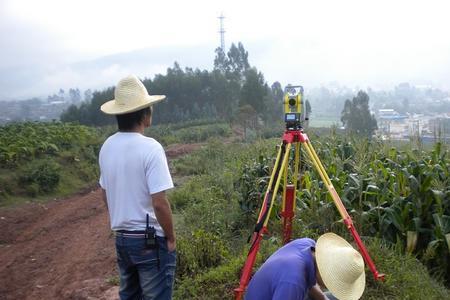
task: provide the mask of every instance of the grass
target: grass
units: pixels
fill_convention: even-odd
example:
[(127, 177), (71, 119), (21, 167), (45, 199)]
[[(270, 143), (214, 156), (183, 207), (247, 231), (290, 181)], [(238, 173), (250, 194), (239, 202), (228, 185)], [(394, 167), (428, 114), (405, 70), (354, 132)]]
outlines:
[[(243, 174), (242, 170), (248, 166), (252, 170), (258, 170), (258, 155), (274, 152), (275, 139), (263, 142), (243, 145), (239, 144), (223, 145), (219, 147), (213, 142), (201, 150), (178, 160), (173, 166), (189, 179), (173, 192), (174, 210), (183, 215), (183, 220), (178, 224), (183, 228), (179, 232), (179, 236), (186, 236), (192, 230), (200, 228), (219, 234), (224, 239), (230, 242), (230, 258), (219, 266), (205, 270), (192, 276), (186, 276), (176, 284), (175, 299), (233, 299), (232, 289), (236, 287), (247, 249), (245, 240), (253, 226), (252, 215), (245, 215), (235, 204), (243, 196), (241, 188), (237, 184)], [(367, 269), (367, 285), (363, 299), (449, 299), (449, 290), (441, 283), (430, 276), (426, 267), (414, 256), (403, 254), (403, 247), (388, 246), (379, 240), (367, 240), (366, 245), (379, 270), (386, 273), (386, 283), (375, 282)], [(329, 215), (325, 209), (322, 215), (308, 216), (303, 210), (294, 223), (294, 236), (316, 238), (324, 231), (336, 231), (351, 240), (342, 224), (336, 219), (334, 206), (330, 204)], [(274, 234), (270, 240), (279, 246), (280, 237), (276, 235), (280, 230), (279, 220), (272, 218), (269, 224), (270, 232)], [(261, 255), (260, 264), (263, 259), (268, 255)], [(325, 207), (324, 203), (316, 203), (321, 207)], [(361, 225), (355, 218), (356, 226)], [(320, 150), (328, 150), (325, 146)], [(276, 248), (269, 248), (274, 252)], [(268, 245), (268, 241), (262, 243)]]
[[(177, 276), (174, 299), (233, 299), (233, 289), (237, 286), (240, 271), (246, 256), (247, 247), (246, 240), (254, 225), (255, 211), (245, 211), (246, 189), (253, 195), (254, 203), (246, 203), (258, 205), (260, 200), (259, 190), (264, 184), (264, 177), (256, 177), (252, 175), (263, 167), (274, 162), (270, 159), (275, 152), (275, 144), (279, 143), (279, 138), (242, 144), (225, 144), (216, 139), (209, 139), (209, 134), (216, 135), (222, 131), (225, 135), (230, 133), (224, 124), (217, 125), (195, 123), (193, 132), (170, 126), (156, 128), (155, 137), (160, 136), (163, 143), (204, 141), (209, 140), (209, 144), (189, 155), (181, 157), (172, 162), (176, 176), (174, 180), (178, 187), (169, 193), (169, 198), (174, 208), (174, 218), (180, 249), (179, 258), (183, 265), (177, 272), (186, 272)], [(403, 249), (387, 246), (377, 239), (366, 242), (370, 253), (380, 271), (387, 273), (386, 282), (381, 283), (373, 281), (371, 274), (367, 271), (367, 287), (362, 299), (450, 299), (449, 290), (430, 276), (425, 267), (413, 256), (403, 254)], [(47, 194), (30, 197), (24, 187), (19, 184), (18, 177), (29, 167), (24, 165), (14, 169), (0, 169), (0, 206), (27, 201), (44, 201), (55, 198), (64, 197), (91, 185), (97, 181), (98, 173), (95, 151), (83, 152), (83, 147), (71, 150), (52, 159), (59, 165), (60, 182), (56, 189)], [(324, 230), (345, 230), (342, 224), (335, 221), (335, 209), (331, 207), (332, 214), (327, 217), (328, 210), (321, 210), (319, 214), (309, 216), (304, 210), (294, 224), (294, 234), (297, 238), (306, 236), (315, 238)], [(346, 150), (344, 146), (338, 149), (331, 138), (321, 142), (318, 137), (327, 133), (329, 129), (318, 130), (314, 129), (312, 134), (313, 142), (327, 166), (331, 169), (335, 165), (336, 151)], [(279, 220), (273, 218), (269, 224), (273, 236), (268, 240), (263, 241), (256, 268), (280, 246), (280, 237), (276, 235), (280, 230)], [(206, 250), (211, 249), (210, 243), (218, 237), (224, 244), (216, 243), (214, 247), (224, 247), (223, 252), (228, 254), (219, 259), (213, 255), (205, 257)], [(111, 284), (118, 284), (118, 277), (114, 276), (105, 280)], [(321, 188), (314, 199), (321, 199), (324, 193)], [(364, 160), (358, 167), (368, 169)], [(196, 238), (195, 249), (191, 246), (192, 238)], [(203, 230), (200, 236), (192, 236), (198, 230)], [(326, 203), (316, 203), (324, 209)], [(249, 177), (247, 182), (243, 182), (244, 175)], [(39, 164), (39, 160), (25, 163)], [(365, 148), (355, 146), (357, 150)]]
[(5, 183), (9, 185), (9, 193), (4, 193), (0, 198), (0, 207), (18, 205), (28, 202), (47, 202), (47, 201), (59, 198), (64, 198), (72, 195), (77, 192), (96, 187), (97, 185), (97, 179), (91, 178), (87, 181), (83, 174), (77, 174), (80, 169), (76, 167), (64, 165), (60, 170), (60, 180), (56, 189), (51, 192), (43, 194), (39, 194), (32, 196), (29, 195), (22, 185), (21, 186), (17, 178), (19, 175), (17, 171), (11, 171), (0, 169), (0, 182)]
[(368, 249), (377, 265), (378, 269), (386, 273), (386, 281), (381, 283), (374, 280), (371, 273), (366, 272), (366, 290), (362, 299), (396, 299), (400, 300), (409, 299), (415, 299), (419, 300), (424, 299), (450, 299), (450, 291), (445, 288), (443, 284), (438, 282), (430, 276), (425, 266), (420, 263), (415, 257), (408, 254), (403, 254), (394, 247), (385, 244), (376, 238), (368, 243)]
[(312, 127), (319, 127), (317, 128), (323, 127), (330, 128), (328, 127), (338, 126), (338, 128), (342, 124), (338, 117), (333, 117), (329, 116), (331, 117), (314, 117), (310, 118), (309, 122), (309, 126)]
[[(386, 282), (375, 282), (368, 268), (366, 271), (366, 289), (361, 299), (373, 300), (378, 299), (414, 300), (433, 299), (449, 299), (450, 295), (450, 291), (437, 281), (430, 277), (425, 267), (413, 256), (400, 254), (395, 248), (387, 246), (378, 240), (371, 240), (367, 244), (369, 250), (377, 264), (379, 270), (386, 272)], [(245, 260), (245, 253), (229, 260), (226, 264), (221, 265), (205, 272), (176, 283), (175, 288), (174, 299), (234, 299), (233, 294), (233, 289), (237, 287), (239, 283), (240, 272)], [(255, 271), (269, 255), (270, 251), (276, 251), (276, 246), (272, 244), (267, 245), (268, 241), (263, 241), (262, 246), (261, 253), (259, 253)]]
[(114, 275), (110, 276), (105, 280), (106, 282), (107, 283), (114, 286), (119, 286), (120, 284), (120, 279), (119, 275)]

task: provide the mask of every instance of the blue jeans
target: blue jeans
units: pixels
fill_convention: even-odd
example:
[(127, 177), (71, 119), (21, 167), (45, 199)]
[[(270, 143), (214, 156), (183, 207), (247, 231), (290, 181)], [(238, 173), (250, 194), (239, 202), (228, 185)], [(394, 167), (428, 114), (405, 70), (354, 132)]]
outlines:
[[(120, 284), (119, 295), (121, 300), (164, 300), (172, 298), (172, 294), (176, 262), (176, 251), (170, 252), (168, 251), (166, 239), (162, 237), (158, 237), (159, 250), (155, 250), (146, 248), (144, 238), (116, 236), (116, 246), (117, 258), (120, 275)], [(158, 252), (159, 254), (159, 265), (158, 262)]]

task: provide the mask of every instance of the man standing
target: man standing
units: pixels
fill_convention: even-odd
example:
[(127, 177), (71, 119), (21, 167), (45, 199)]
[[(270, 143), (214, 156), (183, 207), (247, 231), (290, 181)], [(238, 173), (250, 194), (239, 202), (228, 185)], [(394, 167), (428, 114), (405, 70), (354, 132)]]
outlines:
[[(272, 254), (251, 279), (245, 299), (250, 300), (281, 300), (326, 299), (355, 300), (360, 298), (365, 288), (364, 262), (359, 252), (354, 249), (350, 244), (336, 234), (327, 233), (318, 238), (318, 242), (308, 238), (297, 239), (287, 244)], [(319, 286), (325, 286), (331, 293), (323, 293)]]
[(116, 116), (119, 131), (111, 136), (104, 143), (99, 154), (100, 176), (99, 184), (103, 190), (103, 196), (109, 211), (111, 227), (116, 237), (116, 249), (120, 278), (119, 299), (171, 299), (176, 261), (176, 248), (171, 209), (165, 194), (166, 190), (173, 188), (173, 184), (164, 150), (156, 140), (144, 136), (144, 129), (151, 124), (152, 105), (166, 98), (162, 95), (149, 95), (144, 85), (136, 76), (131, 75), (119, 81), (115, 89), (115, 99), (102, 104), (101, 109), (104, 113)]

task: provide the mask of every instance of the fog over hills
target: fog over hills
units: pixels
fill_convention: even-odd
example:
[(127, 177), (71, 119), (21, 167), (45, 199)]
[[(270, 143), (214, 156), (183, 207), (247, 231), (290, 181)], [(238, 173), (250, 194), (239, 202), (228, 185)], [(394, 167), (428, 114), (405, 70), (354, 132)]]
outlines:
[(279, 81), (284, 85), (288, 83), (302, 84), (308, 89), (334, 82), (353, 88), (391, 89), (401, 82), (450, 90), (450, 41), (448, 37), (450, 3), (442, 0), (402, 0), (396, 1), (382, 0), (374, 2), (353, 0), (335, 1), (294, 1), (286, 0), (261, 2), (233, 0), (225, 1), (185, 1), (175, 0), (158, 2), (137, 0), (131, 4), (120, 1), (96, 0), (39, 1), (23, 0), (0, 0), (0, 100), (25, 99), (32, 97), (43, 97), (58, 92), (60, 88), (101, 89), (114, 84), (122, 77), (132, 73), (145, 77), (152, 77), (158, 73), (163, 73), (176, 61), (184, 68), (212, 69), (214, 49), (220, 45), (218, 16), (223, 12), (225, 16), (225, 34), (226, 50), (233, 43), (242, 42), (249, 54), (249, 62), (261, 71), (269, 83)]
[(0, 91), (0, 100), (8, 100), (20, 98), (43, 97), (56, 92), (61, 88), (66, 89), (72, 88), (89, 89), (102, 89), (115, 84), (119, 78), (132, 73), (142, 77), (152, 77), (156, 74), (165, 73), (167, 68), (173, 65), (176, 60), (181, 63), (183, 68), (189, 66), (194, 66), (202, 69), (211, 68), (214, 57), (214, 49), (200, 46), (182, 48), (168, 47), (136, 50), (102, 57), (70, 64), (66, 64), (56, 67), (50, 67), (39, 65), (6, 68), (0, 69), (0, 86), (4, 87)]
[[(167, 68), (173, 66), (174, 62), (178, 62), (184, 70), (185, 67), (212, 70), (216, 47), (212, 44), (195, 46), (146, 48), (89, 59), (81, 60), (77, 62), (53, 64), (49, 57), (47, 65), (44, 61), (25, 65), (0, 67), (0, 100), (17, 100), (38, 97), (44, 98), (60, 89), (79, 88), (83, 90), (89, 89), (93, 90), (102, 89), (115, 84), (121, 78), (132, 73), (142, 77), (152, 78), (155, 74), (165, 74)], [(344, 59), (350, 62), (348, 57), (343, 57), (343, 61), (326, 64), (328, 58), (324, 55), (324, 62), (318, 63), (316, 57), (311, 58), (309, 46), (302, 49), (286, 49), (286, 57), (282, 58), (276, 57), (272, 46), (261, 41), (244, 45), (249, 52), (249, 59), (251, 63), (264, 73), (265, 77), (269, 84), (275, 81), (279, 81), (284, 85), (288, 83), (302, 84), (309, 88), (339, 84), (345, 85), (354, 89), (370, 87), (374, 89), (390, 89), (402, 82), (409, 82), (414, 85), (427, 86), (450, 90), (450, 62), (447, 70), (444, 65), (417, 66), (422, 72), (415, 71), (409, 74), (395, 70), (390, 75), (387, 64), (371, 70), (367, 69), (362, 72), (358, 66), (352, 69), (344, 65)], [(295, 61), (289, 58), (295, 56), (295, 52), (299, 52), (299, 57), (306, 57)], [(373, 65), (368, 61), (368, 66)]]

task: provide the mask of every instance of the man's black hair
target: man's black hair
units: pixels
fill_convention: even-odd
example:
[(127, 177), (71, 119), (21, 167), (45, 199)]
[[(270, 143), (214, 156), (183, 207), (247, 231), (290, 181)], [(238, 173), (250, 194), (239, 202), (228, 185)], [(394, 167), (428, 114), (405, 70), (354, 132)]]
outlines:
[(118, 123), (118, 127), (120, 131), (130, 131), (143, 122), (146, 116), (151, 116), (152, 112), (152, 107), (148, 107), (137, 111), (124, 114), (116, 115), (117, 123)]

